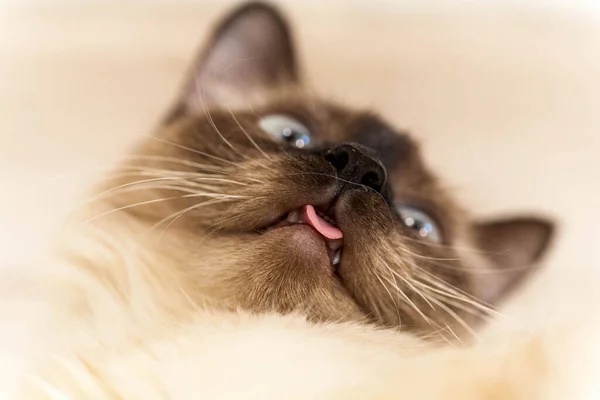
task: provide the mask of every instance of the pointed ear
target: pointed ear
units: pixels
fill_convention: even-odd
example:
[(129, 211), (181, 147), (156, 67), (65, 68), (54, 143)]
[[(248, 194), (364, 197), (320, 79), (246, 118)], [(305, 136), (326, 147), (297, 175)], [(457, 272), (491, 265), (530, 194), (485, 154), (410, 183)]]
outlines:
[(490, 304), (496, 303), (517, 286), (536, 269), (538, 263), (546, 252), (548, 248), (554, 233), (554, 224), (547, 219), (533, 218), (515, 218), (474, 224), (474, 231), (476, 243), (489, 261), (490, 269), (474, 275), (474, 294), (482, 300)]
[(193, 66), (187, 83), (184, 88), (178, 107), (180, 113), (203, 111), (207, 104), (212, 105), (228, 102), (233, 98), (243, 99), (252, 98), (269, 89), (282, 85), (286, 85), (297, 82), (298, 74), (293, 45), (288, 26), (281, 14), (272, 6), (258, 2), (252, 2), (243, 5), (231, 12), (218, 26), (210, 38), (206, 49), (200, 55)]

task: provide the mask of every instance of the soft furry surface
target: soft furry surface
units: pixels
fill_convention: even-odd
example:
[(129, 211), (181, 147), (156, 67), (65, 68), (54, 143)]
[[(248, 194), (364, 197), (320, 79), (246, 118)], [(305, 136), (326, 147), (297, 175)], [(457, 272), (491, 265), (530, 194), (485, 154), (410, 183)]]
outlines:
[[(565, 241), (553, 261), (554, 268), (526, 293), (515, 298), (512, 310), (520, 318), (509, 327), (545, 326), (525, 335), (521, 330), (473, 348), (415, 353), (414, 340), (356, 326), (309, 326), (300, 319), (199, 314), (176, 324), (164, 319), (159, 327), (147, 321), (152, 304), (139, 304), (129, 311), (120, 307), (118, 294), (106, 292), (102, 285), (79, 274), (61, 259), (36, 265), (34, 276), (51, 269), (58, 291), (46, 293), (18, 278), (3, 281), (3, 313), (19, 323), (2, 327), (2, 376), (6, 383), (31, 362), (28, 358), (56, 348), (59, 356), (45, 364), (18, 388), (21, 398), (134, 398), (144, 391), (144, 398), (295, 398), (397, 398), (400, 394), (410, 398), (597, 398), (598, 334), (594, 302), (597, 249), (593, 244), (597, 207), (596, 153), (598, 120), (596, 114), (598, 58), (591, 50), (598, 25), (582, 17), (527, 13), (498, 14), (482, 8), (476, 18), (466, 11), (445, 19), (437, 14), (407, 14), (411, 24), (397, 24), (397, 19), (373, 12), (360, 26), (403, 26), (394, 37), (411, 37), (425, 45), (405, 44), (405, 50), (385, 58), (382, 68), (391, 70), (402, 64), (397, 81), (392, 75), (378, 84), (377, 76), (349, 88), (344, 85), (361, 68), (352, 55), (318, 75), (333, 44), (304, 48), (320, 57), (312, 57), (315, 86), (321, 91), (337, 83), (340, 93), (360, 103), (365, 93), (400, 123), (426, 133), (439, 132), (440, 138), (426, 139), (431, 159), (464, 186), (478, 186), (484, 194), (470, 196), (471, 202), (488, 204), (489, 212), (516, 205), (539, 205), (561, 213), (565, 221)], [(128, 8), (114, 7), (45, 10), (5, 9), (2, 27), (17, 39), (3, 44), (11, 59), (7, 67), (8, 106), (3, 108), (2, 160), (7, 183), (19, 197), (35, 198), (36, 209), (5, 197), (3, 251), (10, 258), (25, 258), (37, 247), (15, 233), (42, 232), (49, 210), (69, 209), (62, 196), (45, 196), (56, 190), (55, 179), (38, 186), (36, 179), (82, 166), (87, 171), (90, 156), (100, 165), (135, 134), (144, 132), (161, 108), (198, 40), (199, 21), (217, 14), (212, 8), (170, 8), (168, 13), (152, 8)], [(332, 8), (304, 32), (306, 43), (319, 44), (320, 31), (346, 32), (348, 18), (356, 22), (361, 10)], [(98, 318), (93, 325), (79, 314), (86, 310), (62, 307), (82, 295), (94, 296)], [(491, 166), (473, 169), (481, 151), (493, 145), (500, 156)], [(486, 41), (479, 42), (461, 28), (460, 21), (485, 25)], [(390, 55), (389, 46), (372, 46), (368, 39), (381, 36), (372, 33), (351, 43)], [(136, 258), (106, 263), (115, 270), (138, 271)], [(105, 85), (109, 75), (130, 89), (123, 97), (114, 92), (115, 82)], [(149, 277), (131, 275), (131, 283), (143, 293)], [(436, 60), (451, 63), (445, 75), (422, 65), (436, 65)], [(461, 142), (462, 163), (456, 163), (456, 153), (446, 151), (450, 143)], [(489, 175), (501, 177), (514, 191), (506, 194)], [(158, 297), (157, 302), (194, 313), (180, 303)], [(313, 17), (315, 10), (299, 7), (298, 15)], [(557, 153), (570, 161), (567, 174), (564, 163), (555, 163)], [(74, 146), (67, 156), (59, 156), (67, 141)], [(154, 33), (161, 40), (151, 41), (139, 32)], [(72, 189), (82, 186), (66, 171)], [(472, 57), (452, 57), (459, 51), (471, 51)], [(436, 35), (456, 40), (438, 43)], [(83, 236), (74, 246), (88, 247)], [(94, 253), (101, 257), (104, 250), (93, 246)], [(90, 84), (77, 88), (77, 79)], [(76, 105), (86, 111), (73, 114)], [(512, 20), (520, 29), (509, 29)]]
[[(160, 260), (149, 261), (142, 253), (115, 254), (113, 246), (128, 246), (127, 242), (114, 243), (99, 231), (79, 232), (79, 240), (70, 240), (70, 251), (84, 251), (106, 268), (104, 281), (83, 271), (81, 262), (74, 268), (60, 258), (29, 270), (34, 273), (3, 282), (1, 316), (4, 322), (0, 338), (3, 361), (0, 368), (0, 394), (6, 399), (191, 399), (264, 398), (391, 399), (401, 397), (427, 399), (596, 399), (600, 392), (596, 378), (600, 360), (598, 320), (593, 315), (583, 320), (575, 318), (537, 332), (514, 332), (497, 340), (487, 340), (472, 348), (431, 348), (410, 336), (354, 324), (312, 325), (299, 316), (251, 316), (243, 314), (204, 312), (167, 290), (174, 282), (163, 273), (155, 276)], [(111, 291), (106, 283), (123, 275), (127, 276), (129, 291), (125, 293)]]

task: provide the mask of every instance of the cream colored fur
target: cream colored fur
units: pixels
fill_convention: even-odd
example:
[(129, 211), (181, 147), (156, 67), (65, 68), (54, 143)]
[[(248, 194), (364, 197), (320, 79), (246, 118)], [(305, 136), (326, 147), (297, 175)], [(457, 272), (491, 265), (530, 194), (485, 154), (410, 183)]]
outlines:
[(3, 279), (2, 300), (2, 394), (8, 399), (182, 399), (257, 398), (396, 399), (598, 399), (600, 391), (596, 377), (600, 367), (600, 346), (597, 319), (591, 316), (584, 321), (575, 320), (544, 332), (515, 332), (497, 341), (485, 341), (473, 347), (434, 347), (409, 335), (352, 324), (309, 324), (300, 316), (253, 316), (243, 313), (221, 313), (202, 308), (189, 300), (179, 277), (168, 273), (168, 260), (134, 241), (143, 225), (124, 217), (117, 226), (86, 225), (68, 234), (56, 257), (35, 267), (21, 270), (11, 280)]
[(285, 317), (253, 317), (203, 314), (195, 321), (177, 328), (167, 329), (163, 327), (139, 332), (119, 348), (92, 347), (56, 357), (41, 375), (31, 379), (26, 386), (24, 398), (40, 399), (67, 398), (129, 399), (270, 398), (305, 399), (309, 398), (346, 399), (384, 398), (439, 399), (596, 399), (598, 394), (595, 384), (594, 364), (580, 356), (592, 350), (578, 341), (590, 338), (580, 333), (577, 337), (557, 332), (539, 337), (527, 337), (497, 346), (490, 346), (469, 350), (419, 351), (419, 345), (407, 337), (354, 326), (310, 326), (299, 318)]

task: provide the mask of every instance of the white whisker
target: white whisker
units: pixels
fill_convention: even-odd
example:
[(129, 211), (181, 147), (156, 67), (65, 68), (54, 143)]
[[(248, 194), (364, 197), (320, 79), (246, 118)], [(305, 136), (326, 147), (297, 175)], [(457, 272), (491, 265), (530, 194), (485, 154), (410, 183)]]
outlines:
[(128, 209), (142, 205), (152, 204), (164, 201), (166, 201), (180, 198), (182, 196), (172, 196), (174, 197), (169, 197), (145, 201), (132, 204), (109, 210), (93, 217), (83, 222), (83, 224), (87, 224), (102, 217), (119, 211)]
[(257, 150), (266, 158), (270, 160), (272, 160), (272, 159), (267, 153), (262, 150), (245, 129), (238, 120), (235, 115), (231, 109), (232, 108), (228, 108), (230, 114), (232, 118), (243, 133)]
[[(222, 171), (224, 167), (208, 164), (203, 164), (183, 159), (173, 157), (157, 155), (129, 155), (121, 158), (124, 159), (146, 161), (165, 162), (178, 164), (202, 170), (217, 172)], [(231, 162), (232, 166), (236, 163)]]
[(165, 218), (162, 219), (157, 223), (152, 226), (149, 231), (151, 231), (170, 219), (172, 219), (163, 230), (162, 230), (157, 239), (157, 243), (161, 239), (163, 235), (169, 227), (173, 225), (177, 220), (190, 211), (206, 206), (227, 201), (227, 199), (212, 199), (201, 203), (195, 204), (180, 211), (174, 213)]
[(222, 158), (202, 151), (192, 148), (176, 143), (168, 141), (167, 140), (155, 137), (150, 137), (153, 139), (157, 141), (177, 147), (182, 149), (188, 151), (204, 156), (209, 158), (214, 159), (227, 164), (235, 164), (233, 161)]
[(391, 300), (394, 305), (397, 316), (397, 320), (399, 321), (401, 320), (400, 315), (400, 311), (398, 305), (394, 299), (391, 293), (383, 281), (376, 273), (373, 274), (381, 284), (384, 289), (388, 294)]
[(244, 154), (240, 152), (225, 138), (216, 125), (213, 119), (209, 109), (208, 105), (204, 96), (204, 92), (202, 87), (196, 81), (195, 83), (197, 87), (197, 92), (201, 94), (201, 98), (200, 99), (207, 117), (208, 121), (215, 133), (217, 133), (224, 142), (235, 152), (243, 158), (248, 158)]

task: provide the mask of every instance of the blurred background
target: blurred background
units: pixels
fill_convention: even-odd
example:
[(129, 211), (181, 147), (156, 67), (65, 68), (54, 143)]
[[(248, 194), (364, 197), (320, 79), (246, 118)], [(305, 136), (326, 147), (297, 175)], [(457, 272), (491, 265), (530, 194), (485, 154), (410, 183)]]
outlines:
[[(299, 44), (306, 80), (315, 92), (357, 106), (374, 108), (397, 126), (408, 129), (422, 142), (428, 162), (445, 178), (449, 186), (478, 216), (487, 217), (529, 212), (551, 215), (560, 221), (560, 234), (541, 274), (507, 305), (507, 313), (529, 323), (548, 322), (561, 308), (568, 312), (590, 302), (591, 296), (599, 292), (600, 250), (600, 1), (441, 1), (377, 0), (277, 1), (288, 16)], [(174, 97), (187, 66), (211, 25), (236, 1), (60, 1), (9, 1), (0, 1), (0, 265), (33, 258), (88, 186), (139, 137), (148, 133)]]

